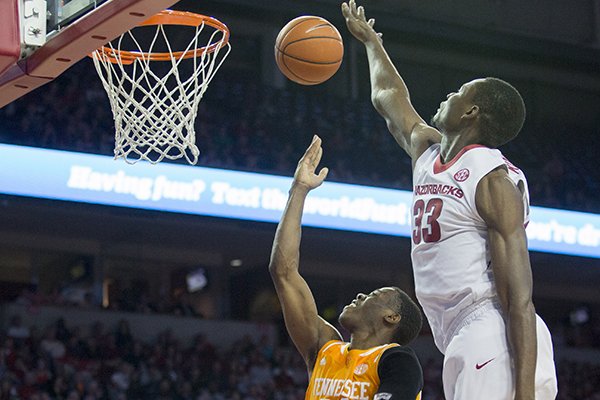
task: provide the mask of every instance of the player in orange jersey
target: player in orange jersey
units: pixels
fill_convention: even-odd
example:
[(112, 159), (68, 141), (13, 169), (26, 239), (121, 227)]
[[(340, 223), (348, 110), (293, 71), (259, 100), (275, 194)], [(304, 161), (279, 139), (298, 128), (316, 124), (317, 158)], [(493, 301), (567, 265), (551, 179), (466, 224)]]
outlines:
[(344, 308), (339, 318), (339, 323), (351, 333), (350, 342), (344, 342), (338, 330), (319, 316), (313, 295), (306, 282), (299, 273), (299, 249), (301, 237), (301, 219), (305, 200), (309, 192), (322, 184), (328, 173), (328, 168), (322, 168), (319, 173), (315, 173), (322, 156), (321, 139), (315, 136), (296, 169), (287, 204), (275, 236), (269, 268), (283, 311), (287, 329), (296, 347), (306, 362), (310, 379), (305, 399), (348, 399), (411, 400), (420, 399), (423, 382), (421, 366), (413, 350), (405, 346), (417, 336), (421, 329), (422, 319), (420, 310), (407, 294), (395, 287), (384, 287), (376, 290), (367, 295), (359, 293), (353, 301)]

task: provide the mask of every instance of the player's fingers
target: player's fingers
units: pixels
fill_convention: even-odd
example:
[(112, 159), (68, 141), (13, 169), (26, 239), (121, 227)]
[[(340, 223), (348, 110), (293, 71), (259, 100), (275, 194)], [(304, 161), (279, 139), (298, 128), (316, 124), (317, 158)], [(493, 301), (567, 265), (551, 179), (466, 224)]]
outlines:
[(315, 157), (313, 161), (313, 164), (315, 167), (316, 168), (320, 162), (322, 157), (323, 151), (322, 147), (319, 146), (318, 150)]
[(322, 149), (321, 144), (321, 140), (319, 137), (315, 143), (315, 149), (313, 153), (312, 154), (311, 165), (316, 169), (321, 159), (323, 150)]
[(308, 161), (312, 164), (314, 158), (317, 152), (321, 142), (320, 138), (316, 135), (314, 135), (311, 143), (306, 152), (306, 157)]
[(320, 180), (324, 180), (327, 177), (329, 170), (327, 167), (325, 167), (321, 169), (318, 175), (318, 176)]
[(341, 8), (343, 16), (347, 18), (349, 15), (349, 8), (347, 3), (345, 2), (344, 1), (341, 5)]
[(321, 144), (321, 139), (318, 135), (314, 135), (313, 138), (313, 142), (311, 143), (311, 147), (312, 146), (316, 149), (320, 148)]
[(372, 18), (368, 20), (368, 24), (371, 28), (373, 27), (375, 23), (375, 19), (373, 18)]
[(359, 6), (357, 10), (357, 14), (358, 18), (363, 19), (365, 19), (365, 13), (364, 8), (363, 6)]
[(356, 16), (356, 5), (355, 0), (350, 0), (349, 3), (350, 11), (353, 16)]

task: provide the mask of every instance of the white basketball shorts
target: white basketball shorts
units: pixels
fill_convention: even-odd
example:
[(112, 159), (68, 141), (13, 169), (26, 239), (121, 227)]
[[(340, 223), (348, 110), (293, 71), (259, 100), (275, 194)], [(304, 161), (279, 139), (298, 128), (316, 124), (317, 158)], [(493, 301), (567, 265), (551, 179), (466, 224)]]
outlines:
[[(474, 399), (497, 400), (514, 400), (514, 386), (513, 367), (508, 349), (505, 324), (503, 319), (498, 311), (490, 311), (480, 316), (467, 325), (461, 328), (450, 342), (446, 350), (443, 369), (443, 381), (446, 400), (470, 400)], [(536, 315), (537, 331), (536, 400), (554, 400), (557, 394), (557, 384), (551, 337), (549, 330), (542, 319)]]

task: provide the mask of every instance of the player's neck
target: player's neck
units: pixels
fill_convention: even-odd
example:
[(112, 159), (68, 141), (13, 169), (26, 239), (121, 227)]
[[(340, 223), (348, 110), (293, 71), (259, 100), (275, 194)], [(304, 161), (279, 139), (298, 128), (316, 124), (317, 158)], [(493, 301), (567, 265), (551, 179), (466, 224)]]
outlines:
[(366, 332), (356, 331), (351, 334), (350, 345), (350, 350), (359, 349), (367, 349), (385, 344), (392, 342), (388, 334), (384, 333), (375, 334)]
[(480, 134), (474, 129), (467, 129), (459, 133), (449, 134), (442, 134), (440, 153), (443, 164), (450, 161), (465, 147), (474, 144), (479, 144), (480, 140)]

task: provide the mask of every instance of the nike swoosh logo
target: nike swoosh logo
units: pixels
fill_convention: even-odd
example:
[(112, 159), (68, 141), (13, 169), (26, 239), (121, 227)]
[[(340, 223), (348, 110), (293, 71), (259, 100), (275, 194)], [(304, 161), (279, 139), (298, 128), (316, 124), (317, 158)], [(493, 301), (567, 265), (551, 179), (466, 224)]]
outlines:
[(487, 361), (482, 364), (476, 364), (476, 366), (475, 366), (477, 370), (481, 369), (482, 368), (495, 359), (496, 358), (493, 358)]

